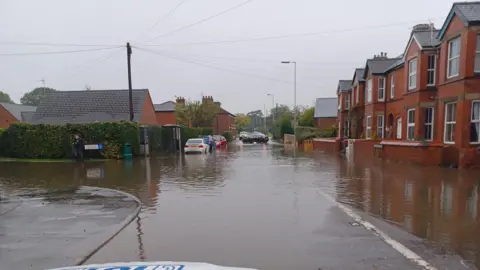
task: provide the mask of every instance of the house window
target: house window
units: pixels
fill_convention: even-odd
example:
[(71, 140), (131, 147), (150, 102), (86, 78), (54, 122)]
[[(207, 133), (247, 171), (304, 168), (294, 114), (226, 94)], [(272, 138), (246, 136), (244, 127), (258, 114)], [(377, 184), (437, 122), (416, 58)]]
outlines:
[(397, 119), (397, 131), (396, 138), (398, 139), (402, 139), (402, 118), (400, 117), (398, 118)]
[(429, 55), (428, 58), (427, 77), (427, 86), (433, 86), (435, 85), (436, 69), (436, 55)]
[(415, 121), (415, 109), (409, 109), (407, 112), (407, 140), (414, 140)]
[(479, 72), (480, 74), (480, 35), (479, 33), (476, 37), (476, 47), (475, 64), (475, 72)]
[(349, 138), (350, 136), (350, 121), (346, 120), (348, 121), (345, 121), (344, 132), (344, 137), (345, 137)]
[(367, 116), (366, 121), (366, 139), (371, 139), (372, 132), (371, 128), (372, 122), (372, 118), (371, 116)]
[(432, 141), (433, 139), (433, 133), (434, 109), (433, 107), (429, 107), (424, 109), (425, 116), (424, 125), (424, 139), (428, 141)]
[(471, 122), (470, 137), (470, 142), (475, 143), (480, 143), (480, 100), (477, 100), (472, 102)]
[(349, 109), (350, 107), (350, 94), (347, 94), (345, 97), (345, 109)]
[(377, 134), (378, 138), (383, 139), (384, 120), (384, 115), (378, 115), (377, 118)]
[(411, 60), (410, 59), (408, 66), (409, 70), (408, 71), (408, 90), (413, 90), (416, 88), (417, 84), (417, 60), (416, 58)]
[(367, 102), (372, 102), (372, 79), (369, 79), (367, 82)]
[(395, 86), (394, 76), (392, 73), (390, 81), (391, 83), (390, 93), (390, 97), (393, 99), (394, 98)]
[(379, 77), (378, 82), (378, 101), (384, 101), (385, 97), (385, 77)]
[(455, 141), (456, 118), (456, 103), (449, 103), (445, 104), (445, 121), (444, 138), (444, 142), (447, 143), (454, 143)]
[(448, 46), (448, 52), (447, 71), (447, 78), (451, 78), (459, 75), (460, 55), (460, 37), (459, 37), (449, 41)]

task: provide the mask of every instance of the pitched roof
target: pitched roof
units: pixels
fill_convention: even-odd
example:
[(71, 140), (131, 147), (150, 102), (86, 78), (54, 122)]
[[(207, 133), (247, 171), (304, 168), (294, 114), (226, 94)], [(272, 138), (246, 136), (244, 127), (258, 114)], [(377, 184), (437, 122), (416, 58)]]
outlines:
[(352, 80), (339, 80), (338, 86), (337, 88), (340, 92), (344, 92), (349, 91), (351, 90), (352, 82)]
[(168, 101), (160, 104), (154, 104), (155, 111), (158, 112), (166, 112), (175, 111), (176, 103), (172, 101)]
[(219, 115), (220, 114), (228, 114), (233, 117), (237, 117), (235, 115), (220, 107)]
[(366, 77), (366, 72), (370, 71), (373, 74), (381, 74), (385, 73), (388, 69), (389, 68), (398, 61), (402, 59), (400, 58), (385, 58), (383, 59), (368, 59), (366, 65), (366, 67), (364, 71), (364, 77)]
[(364, 77), (363, 76), (365, 69), (363, 68), (356, 68), (355, 71), (355, 75), (358, 79), (360, 82), (365, 81)]
[(394, 69), (403, 65), (405, 61), (404, 60), (402, 55), (402, 58), (394, 63), (390, 66), (387, 68), (385, 72), (388, 72)]
[(24, 121), (22, 117), (22, 113), (25, 112), (35, 112), (37, 108), (38, 107), (18, 104), (2, 103), (0, 103), (0, 105), (4, 107), (7, 111), (19, 121)]
[[(83, 90), (81, 91), (57, 91), (47, 94), (45, 98), (38, 107), (32, 119), (32, 123), (37, 124), (52, 124), (104, 122), (113, 121), (129, 120), (129, 90), (93, 90), (87, 91)], [(142, 108), (149, 93), (147, 89), (132, 90), (133, 98), (134, 121), (139, 121), (141, 118)]]
[(458, 2), (453, 4), (448, 16), (438, 34), (438, 39), (442, 39), (450, 22), (453, 18), (454, 15), (456, 15), (468, 26), (475, 24), (480, 24), (480, 2)]
[(24, 122), (31, 123), (34, 115), (36, 113), (33, 111), (31, 112), (23, 112), (21, 113), (22, 121)]
[(335, 96), (331, 98), (317, 98), (316, 101), (315, 105), (314, 116), (315, 118), (330, 117), (337, 117), (338, 105), (338, 100)]
[(441, 44), (441, 42), (437, 37), (438, 32), (439, 34), (439, 30), (434, 29), (436, 30), (430, 31), (417, 31), (413, 32), (413, 37), (417, 42), (419, 44), (421, 48), (430, 48), (435, 47)]

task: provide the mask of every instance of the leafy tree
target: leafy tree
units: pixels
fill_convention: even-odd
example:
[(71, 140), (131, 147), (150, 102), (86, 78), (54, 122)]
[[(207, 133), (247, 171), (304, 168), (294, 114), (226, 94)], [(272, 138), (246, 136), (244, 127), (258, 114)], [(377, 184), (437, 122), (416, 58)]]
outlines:
[(237, 131), (242, 131), (246, 130), (249, 126), (251, 122), (251, 120), (250, 116), (240, 113), (236, 115), (235, 122)]
[(219, 111), (219, 107), (210, 100), (204, 102), (187, 100), (184, 104), (177, 103), (176, 110), (176, 117), (178, 122), (183, 125), (191, 127), (201, 127), (212, 126), (214, 120)]
[(303, 111), (299, 118), (299, 126), (308, 126), (313, 127), (315, 126), (314, 111), (314, 106)]
[(34, 106), (38, 106), (48, 93), (50, 93), (56, 91), (55, 89), (46, 87), (38, 87), (29, 92), (24, 94), (23, 96), (20, 100), (21, 104)]
[(9, 103), (14, 104), (14, 102), (10, 97), (8, 93), (1, 91), (0, 92), (0, 102), (5, 103)]

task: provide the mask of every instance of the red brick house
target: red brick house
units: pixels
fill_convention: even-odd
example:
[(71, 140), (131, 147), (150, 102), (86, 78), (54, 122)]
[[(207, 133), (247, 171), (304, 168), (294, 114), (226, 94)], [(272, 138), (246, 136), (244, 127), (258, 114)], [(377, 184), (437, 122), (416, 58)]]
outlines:
[[(374, 156), (386, 159), (400, 160), (429, 165), (457, 165), (461, 167), (480, 167), (480, 2), (454, 3), (441, 29), (436, 29), (431, 25), (418, 25), (413, 28), (402, 56), (398, 58), (388, 58), (385, 52), (367, 61), (363, 76), (364, 84), (364, 116), (363, 125), (365, 137), (373, 143), (360, 140), (354, 144), (355, 153), (362, 152), (364, 156), (368, 151)], [(340, 91), (339, 83), (338, 94), (341, 108), (339, 118), (342, 130), (346, 130), (347, 91)], [(361, 79), (354, 75), (351, 92), (353, 101), (357, 100), (356, 81), (361, 84)], [(356, 106), (350, 106), (350, 122)], [(361, 96), (358, 96), (359, 109), (362, 109)], [(362, 138), (356, 133), (353, 138)]]
[(158, 125), (177, 124), (175, 112), (176, 104), (176, 103), (172, 101), (168, 101), (160, 104), (154, 104), (156, 119), (157, 119), (157, 123)]
[(316, 127), (321, 130), (326, 130), (330, 129), (335, 126), (337, 126), (338, 99), (335, 97), (331, 98), (317, 98), (315, 105), (314, 115)]
[(352, 85), (352, 80), (340, 80), (337, 86), (338, 106), (338, 115), (337, 113), (338, 121), (338, 128), (339, 126), (338, 135), (340, 137), (345, 137), (349, 138), (351, 129), (350, 116), (351, 103), (352, 97), (351, 93)]
[(11, 124), (17, 122), (30, 122), (33, 115), (36, 111), (37, 107), (18, 104), (0, 103), (0, 128), (7, 128)]

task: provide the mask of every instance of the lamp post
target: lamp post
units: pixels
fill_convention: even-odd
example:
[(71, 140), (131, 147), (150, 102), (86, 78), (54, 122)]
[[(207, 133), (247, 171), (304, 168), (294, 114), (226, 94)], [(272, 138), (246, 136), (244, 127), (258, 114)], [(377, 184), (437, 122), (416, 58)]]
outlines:
[(272, 98), (272, 126), (275, 121), (275, 105), (274, 105), (275, 103), (274, 94), (267, 94), (267, 96), (271, 96)]
[(294, 126), (293, 128), (295, 137), (296, 139), (296, 132), (297, 120), (296, 103), (296, 87), (297, 89), (296, 82), (297, 64), (295, 61), (283, 61), (280, 63), (285, 64), (293, 64), (294, 66), (294, 104), (293, 108), (294, 112)]

